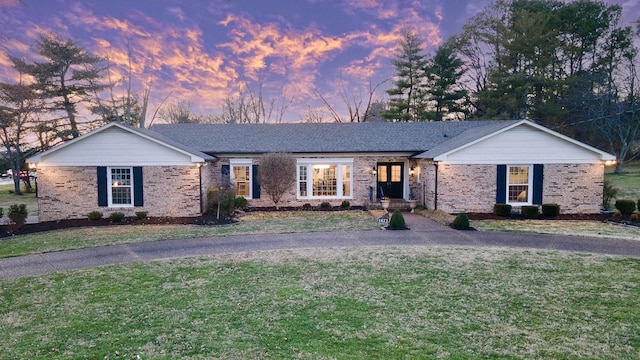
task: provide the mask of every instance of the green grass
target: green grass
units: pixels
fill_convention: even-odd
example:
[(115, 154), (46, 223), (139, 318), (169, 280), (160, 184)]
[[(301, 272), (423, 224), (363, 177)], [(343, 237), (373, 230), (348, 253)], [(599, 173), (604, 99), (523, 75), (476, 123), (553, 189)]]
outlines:
[(24, 193), (25, 189), (22, 187), (23, 195), (15, 195), (13, 190), (14, 190), (13, 184), (4, 184), (0, 186), (0, 206), (4, 211), (4, 216), (7, 216), (9, 206), (13, 204), (25, 204), (29, 215), (38, 215), (38, 208), (37, 199), (35, 196), (35, 192), (31, 193)]
[(613, 174), (614, 167), (607, 167), (605, 170), (605, 179), (611, 181), (619, 190), (617, 197), (619, 199), (627, 199), (637, 201), (640, 197), (640, 161), (636, 161), (625, 164), (622, 174)]
[(223, 226), (170, 225), (126, 225), (106, 227), (77, 228), (16, 236), (11, 238), (0, 239), (0, 258), (55, 251), (124, 243), (129, 243), (173, 239), (179, 239), (240, 234), (303, 232), (360, 230), (370, 230), (379, 229), (379, 226), (371, 216), (365, 212), (355, 211), (323, 212), (277, 212), (269, 213), (261, 212), (251, 213), (241, 218), (239, 223)]
[(436, 358), (459, 359), (636, 359), (640, 357), (640, 259), (560, 252), (507, 249), (438, 247), (368, 248), (279, 251), (192, 258), (114, 266), (0, 281), (0, 357), (8, 359), (206, 359), (211, 358), (234, 359), (363, 359)]

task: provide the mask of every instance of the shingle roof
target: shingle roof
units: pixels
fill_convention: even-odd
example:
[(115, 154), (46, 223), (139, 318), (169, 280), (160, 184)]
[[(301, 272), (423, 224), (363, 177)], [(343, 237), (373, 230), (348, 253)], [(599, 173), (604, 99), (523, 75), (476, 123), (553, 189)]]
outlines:
[(160, 124), (152, 126), (151, 130), (179, 143), (187, 145), (192, 149), (209, 154), (235, 153), (240, 154), (276, 152), (305, 153), (377, 152), (399, 152), (420, 153), (434, 149), (448, 150), (474, 140), (513, 124), (518, 121), (458, 121), (454, 122), (425, 122), (403, 123), (376, 122), (368, 123), (312, 123), (260, 124)]

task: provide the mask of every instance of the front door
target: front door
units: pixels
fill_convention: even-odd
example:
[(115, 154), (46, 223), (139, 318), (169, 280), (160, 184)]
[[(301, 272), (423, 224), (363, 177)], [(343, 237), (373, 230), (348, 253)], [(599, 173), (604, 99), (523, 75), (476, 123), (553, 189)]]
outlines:
[(389, 198), (403, 198), (403, 178), (404, 170), (403, 172), (404, 163), (379, 163), (377, 166), (377, 193), (378, 198), (385, 196)]

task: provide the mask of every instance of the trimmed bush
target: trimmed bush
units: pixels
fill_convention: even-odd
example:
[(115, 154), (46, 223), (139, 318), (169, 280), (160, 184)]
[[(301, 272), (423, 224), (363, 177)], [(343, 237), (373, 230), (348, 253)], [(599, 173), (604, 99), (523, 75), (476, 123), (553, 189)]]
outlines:
[(541, 209), (542, 207), (542, 214), (547, 217), (557, 217), (560, 213), (560, 208), (558, 204), (542, 204)]
[(345, 209), (349, 209), (351, 206), (349, 202), (347, 201), (343, 201), (340, 206), (340, 208)]
[(634, 222), (638, 221), (640, 217), (640, 214), (636, 213), (634, 213), (630, 215), (630, 220)]
[(248, 201), (245, 197), (239, 196), (240, 197), (236, 197), (234, 203), (236, 209), (245, 210), (248, 208)]
[(618, 219), (622, 217), (622, 213), (619, 211), (615, 211), (612, 216), (615, 218), (619, 218)]
[(88, 214), (87, 216), (90, 221), (96, 221), (100, 220), (103, 216), (103, 213), (98, 211), (93, 211), (89, 213)]
[(320, 204), (320, 208), (323, 209), (330, 209), (332, 207), (330, 203), (328, 202), (323, 202)]
[(206, 213), (210, 215), (215, 215), (219, 219), (220, 217), (225, 218), (232, 218), (235, 212), (235, 190), (232, 188), (216, 187), (212, 187), (207, 190), (207, 200)]
[(493, 209), (493, 213), (496, 215), (506, 217), (510, 217), (512, 208), (512, 206), (508, 204), (502, 204), (498, 203), (494, 205)]
[(459, 213), (455, 218), (452, 224), (453, 229), (464, 230), (468, 230), (470, 227), (468, 215), (465, 213)]
[(521, 214), (523, 218), (528, 219), (534, 219), (538, 218), (539, 214), (539, 209), (537, 205), (526, 205), (521, 207)]
[(636, 202), (632, 200), (620, 199), (615, 201), (615, 208), (620, 211), (623, 215), (629, 215), (633, 213), (636, 209)]
[(0, 208), (0, 217), (1, 219), (4, 215), (4, 209), (2, 208)]
[(110, 214), (110, 217), (109, 217), (112, 223), (119, 223), (123, 221), (125, 217), (124, 213), (120, 212), (115, 212)]
[(8, 216), (12, 223), (18, 228), (24, 225), (25, 222), (28, 215), (27, 209), (26, 208), (26, 204), (13, 204), (9, 206), (8, 212)]
[(147, 218), (148, 214), (148, 212), (144, 211), (137, 211), (139, 212), (135, 212), (136, 217), (138, 220), (142, 220)]
[(403, 230), (407, 228), (405, 220), (402, 214), (399, 210), (395, 210), (392, 214), (390, 219), (388, 228), (392, 230)]
[(312, 206), (310, 203), (306, 203), (302, 205), (302, 209), (306, 211), (312, 210), (313, 207)]

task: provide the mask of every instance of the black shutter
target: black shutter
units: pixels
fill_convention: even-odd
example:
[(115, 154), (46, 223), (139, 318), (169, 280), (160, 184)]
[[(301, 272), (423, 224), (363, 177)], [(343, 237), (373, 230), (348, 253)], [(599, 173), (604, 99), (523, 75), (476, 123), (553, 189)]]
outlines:
[(260, 191), (259, 170), (259, 165), (252, 165), (252, 198), (257, 199), (261, 198), (260, 197)]
[(544, 164), (534, 164), (533, 169), (533, 204), (538, 204), (538, 205), (542, 204), (543, 182), (544, 176), (543, 172)]
[(497, 165), (497, 173), (496, 184), (497, 184), (496, 191), (496, 203), (501, 204), (506, 203), (506, 193), (507, 169), (506, 165)]
[(134, 198), (134, 206), (140, 207), (144, 206), (143, 195), (143, 178), (142, 167), (133, 167), (133, 178), (134, 184), (133, 182)]
[(99, 166), (97, 169), (97, 182), (98, 202), (98, 206), (108, 206), (107, 177), (107, 168)]
[(221, 185), (227, 187), (225, 186), (229, 186), (231, 182), (230, 175), (230, 165), (222, 165), (221, 168)]

